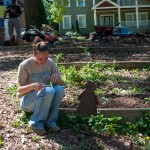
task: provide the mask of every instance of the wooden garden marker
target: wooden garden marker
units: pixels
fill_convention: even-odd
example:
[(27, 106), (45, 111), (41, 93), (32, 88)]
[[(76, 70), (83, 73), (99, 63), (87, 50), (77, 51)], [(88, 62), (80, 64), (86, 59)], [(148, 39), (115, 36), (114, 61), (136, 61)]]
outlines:
[(80, 100), (80, 103), (77, 108), (76, 113), (86, 115), (97, 115), (97, 111), (96, 104), (98, 103), (98, 99), (94, 92), (96, 90), (97, 86), (96, 84), (90, 81), (88, 81), (85, 86), (86, 89), (82, 92), (78, 99)]

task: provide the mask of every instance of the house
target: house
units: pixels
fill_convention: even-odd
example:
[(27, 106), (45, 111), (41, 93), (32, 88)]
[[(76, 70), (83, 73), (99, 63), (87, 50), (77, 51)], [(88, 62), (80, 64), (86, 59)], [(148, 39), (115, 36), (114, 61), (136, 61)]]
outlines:
[[(20, 21), (20, 32), (24, 31), (25, 29), (25, 19), (24, 4), (24, 0), (17, 0), (16, 3), (16, 4), (20, 6), (22, 13), (19, 19)], [(8, 27), (8, 13), (5, 20), (5, 40), (9, 40)], [(6, 7), (11, 4), (12, 0), (3, 0), (4, 4), (5, 8)], [(14, 32), (15, 34), (15, 31)]]
[(140, 32), (150, 31), (150, 0), (78, 0), (68, 0), (67, 11), (63, 16), (63, 18), (59, 25), (59, 29), (61, 34), (65, 34), (67, 31), (71, 31), (72, 27), (76, 28), (76, 22), (78, 22), (80, 34), (87, 34), (94, 31), (94, 26), (114, 26), (120, 22), (119, 26), (126, 26), (132, 28), (137, 31)]

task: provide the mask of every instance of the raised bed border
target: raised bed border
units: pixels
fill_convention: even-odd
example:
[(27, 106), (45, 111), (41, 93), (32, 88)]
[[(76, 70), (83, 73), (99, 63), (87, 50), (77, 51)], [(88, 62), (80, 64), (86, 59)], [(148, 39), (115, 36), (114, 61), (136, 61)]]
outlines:
[(120, 68), (127, 69), (133, 69), (138, 68), (149, 67), (150, 65), (150, 61), (122, 61), (108, 62), (104, 62), (97, 61), (93, 62), (74, 62), (58, 63), (58, 66), (61, 65), (65, 66), (67, 68), (71, 66), (76, 66), (74, 67), (78, 68), (82, 67), (88, 64), (91, 66), (92, 65), (96, 63), (96, 62), (101, 64), (107, 67), (115, 66), (115, 68), (120, 69)]
[(131, 47), (133, 46), (129, 47), (130, 46), (124, 47), (59, 47), (51, 46), (50, 49), (50, 53), (52, 54), (56, 54), (60, 53), (67, 54), (82, 53), (86, 52), (84, 51), (86, 50), (91, 53), (104, 52), (129, 52), (129, 53), (132, 52), (143, 52), (150, 51), (150, 46), (145, 46)]
[[(141, 116), (142, 113), (141, 112), (145, 110), (150, 110), (150, 108), (128, 108), (124, 109), (112, 108), (114, 109), (108, 108), (109, 109), (103, 108), (97, 108), (97, 112), (101, 112), (99, 113), (104, 115), (104, 117), (122, 117), (124, 122), (125, 121), (135, 122), (137, 118)], [(60, 109), (60, 113), (69, 114), (76, 113), (76, 108), (60, 108), (59, 111)]]

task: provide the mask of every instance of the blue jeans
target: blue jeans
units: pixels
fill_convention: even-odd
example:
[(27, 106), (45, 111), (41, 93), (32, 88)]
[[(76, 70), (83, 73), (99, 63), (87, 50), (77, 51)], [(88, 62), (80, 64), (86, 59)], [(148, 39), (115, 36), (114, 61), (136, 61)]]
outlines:
[(58, 85), (59, 86), (54, 86), (53, 88), (49, 87), (46, 87), (42, 89), (42, 90), (38, 92), (36, 91), (32, 91), (22, 97), (21, 100), (20, 105), (23, 110), (27, 112), (32, 112), (32, 114), (29, 121), (29, 124), (32, 128), (37, 129), (44, 129), (44, 126), (51, 127), (56, 127), (56, 121), (58, 117), (59, 109), (60, 104), (62, 99), (64, 95), (64, 91), (63, 87)]

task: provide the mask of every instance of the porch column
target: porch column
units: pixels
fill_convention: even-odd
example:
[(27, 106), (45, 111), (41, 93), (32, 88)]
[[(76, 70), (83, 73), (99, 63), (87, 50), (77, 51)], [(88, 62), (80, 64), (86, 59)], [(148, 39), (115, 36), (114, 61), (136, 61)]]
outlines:
[(95, 0), (93, 0), (93, 6), (95, 6)]
[(121, 14), (120, 7), (118, 7), (118, 23), (120, 23), (119, 26), (121, 26)]
[(137, 0), (135, 1), (136, 7), (136, 25), (138, 29), (139, 27), (139, 18), (138, 5), (138, 1)]
[(97, 25), (97, 18), (96, 13), (96, 9), (94, 9), (94, 25)]

